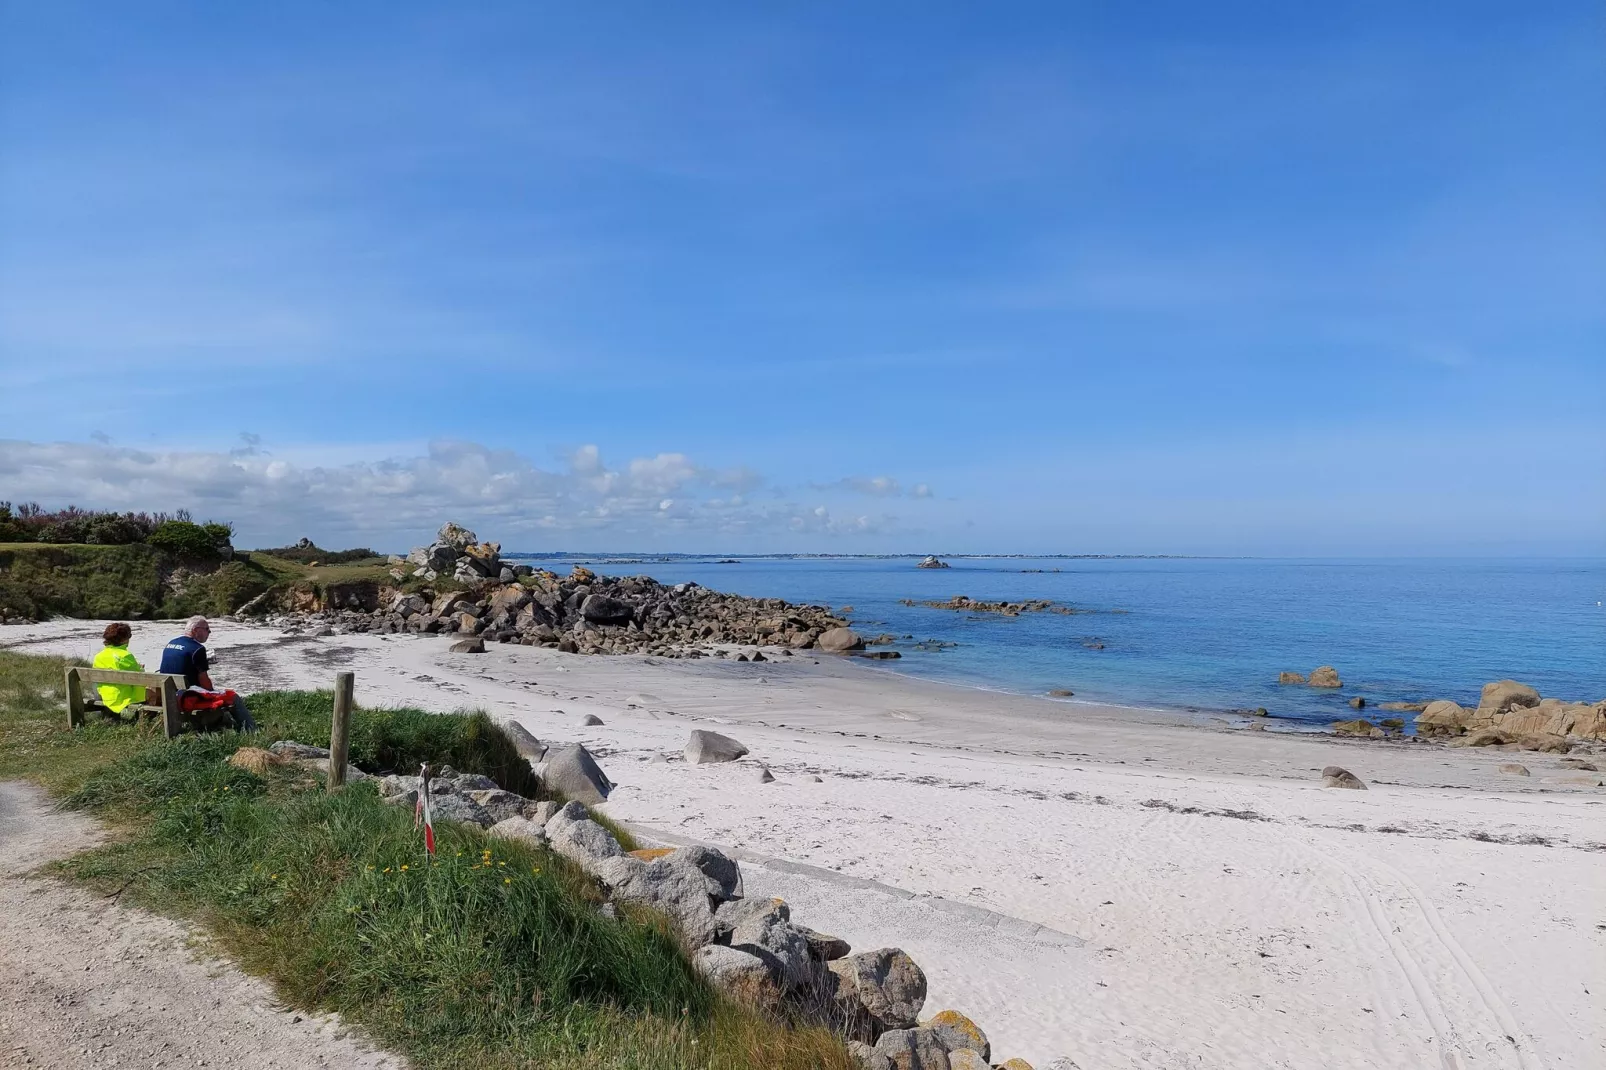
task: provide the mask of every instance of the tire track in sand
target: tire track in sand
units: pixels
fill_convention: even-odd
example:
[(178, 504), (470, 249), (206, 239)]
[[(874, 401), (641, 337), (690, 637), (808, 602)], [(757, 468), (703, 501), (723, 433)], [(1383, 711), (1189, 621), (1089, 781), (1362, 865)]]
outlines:
[[(1388, 948), (1433, 1031), (1443, 1070), (1467, 1070), (1468, 1064), (1486, 1066), (1485, 1055), (1493, 1056), (1495, 1066), (1520, 1070), (1545, 1070), (1537, 1054), (1524, 1048), (1532, 1038), (1520, 1029), (1512, 1012), (1447, 927), (1421, 889), (1400, 872), (1374, 858), (1341, 860), (1344, 847), (1335, 840), (1325, 839), (1325, 851), (1306, 845), (1307, 852), (1343, 874), (1364, 907), (1368, 920)], [(1457, 992), (1441, 992), (1430, 977), (1458, 979)], [(1468, 1016), (1461, 1012), (1469, 1004), (1481, 1011)], [(1449, 997), (1460, 996), (1451, 1004)]]

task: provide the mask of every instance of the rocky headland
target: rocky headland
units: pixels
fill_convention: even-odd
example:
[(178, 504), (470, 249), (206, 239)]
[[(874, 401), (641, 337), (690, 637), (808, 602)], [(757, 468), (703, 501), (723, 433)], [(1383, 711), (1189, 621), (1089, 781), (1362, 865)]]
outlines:
[[(672, 658), (705, 656), (722, 645), (832, 650), (860, 648), (857, 639), (839, 648), (830, 634), (848, 623), (827, 608), (716, 592), (692, 582), (666, 586), (646, 576), (604, 577), (578, 565), (566, 576), (502, 560), (498, 543), (480, 541), (474, 533), (452, 522), (442, 526), (434, 543), (390, 560), (389, 583), (362, 581), (270, 593), (240, 608), (245, 617), (292, 617), (299, 625), (330, 628), (337, 632), (411, 633), (461, 636), (467, 650), (491, 642), (544, 646), (577, 653), (643, 653)], [(758, 651), (738, 657), (764, 657)]]

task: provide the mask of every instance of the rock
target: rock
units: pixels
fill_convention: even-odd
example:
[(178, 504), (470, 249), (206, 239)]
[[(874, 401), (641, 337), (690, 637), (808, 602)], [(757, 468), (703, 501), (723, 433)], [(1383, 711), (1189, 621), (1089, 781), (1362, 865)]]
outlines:
[(972, 1049), (960, 1049), (948, 1053), (949, 1070), (990, 1070), (990, 1066), (984, 1058)]
[(802, 935), (808, 945), (810, 956), (816, 961), (824, 963), (837, 960), (845, 956), (852, 950), (846, 941), (834, 936), (820, 933), (801, 925), (793, 924)]
[(885, 1055), (878, 1051), (870, 1045), (858, 1040), (849, 1040), (846, 1045), (849, 1053), (861, 1070), (892, 1070), (892, 1063)]
[(664, 914), (674, 922), (688, 948), (695, 949), (711, 943), (715, 935), (714, 913), (710, 900), (719, 890), (715, 882), (690, 863), (670, 855), (650, 862), (624, 868), (613, 881), (612, 888), (615, 899), (639, 902)]
[(1336, 670), (1331, 666), (1321, 666), (1311, 672), (1307, 682), (1310, 687), (1335, 689), (1343, 686)]
[(944, 1010), (922, 1023), (922, 1027), (934, 1033), (947, 1052), (951, 1053), (959, 1050), (968, 1049), (977, 1052), (984, 1062), (990, 1058), (991, 1051), (988, 1039), (979, 1026), (965, 1015), (953, 1010)]
[(1594, 763), (1583, 759), (1573, 758), (1564, 758), (1559, 761), (1559, 765), (1569, 768), (1592, 772), (1598, 772), (1600, 768)]
[(755, 778), (758, 783), (771, 783), (775, 782), (775, 778), (767, 767), (760, 766), (757, 777)]
[(1531, 735), (1525, 735), (1519, 738), (1518, 743), (1520, 749), (1548, 753), (1566, 753), (1572, 748), (1566, 737), (1557, 734), (1549, 733), (1538, 733)]
[(922, 1028), (889, 1029), (877, 1039), (875, 1050), (887, 1057), (895, 1070), (950, 1070), (947, 1052), (933, 1032)]
[(604, 722), (597, 716), (593, 714), (587, 714), (580, 720), (580, 727), (590, 727), (603, 726)]
[(1361, 709), (1366, 707), (1367, 703), (1365, 698), (1360, 696), (1356, 696), (1348, 700), (1348, 705), (1355, 709)]
[(524, 810), (524, 816), (543, 826), (562, 809), (563, 804), (550, 800), (541, 801), (527, 804)]
[(1540, 701), (1539, 693), (1532, 687), (1507, 679), (1486, 684), (1482, 689), (1478, 708), (1480, 712), (1488, 710), (1494, 713), (1504, 713), (1515, 707), (1536, 707)]
[(612, 783), (597, 764), (594, 758), (584, 746), (577, 743), (550, 751), (537, 770), (538, 775), (547, 792), (561, 795), (566, 799), (588, 804), (604, 803), (613, 788)]
[(1405, 724), (1404, 719), (1394, 718), (1386, 718), (1379, 722), (1380, 726), (1386, 730), (1397, 732), (1403, 731)]
[(476, 654), (485, 652), (485, 644), (483, 638), (477, 637), (460, 640), (451, 644), (449, 651), (455, 653), (465, 653)]
[(1329, 766), (1322, 769), (1323, 786), (1327, 787), (1366, 790), (1366, 784), (1346, 769), (1336, 766)]
[(896, 660), (901, 659), (901, 652), (893, 650), (891, 651), (879, 651), (864, 653), (857, 656), (872, 660)]
[(849, 956), (827, 963), (827, 967), (839, 980), (839, 998), (844, 995), (854, 998), (875, 1022), (885, 1029), (908, 1029), (915, 1026), (925, 998), (927, 985), (923, 971), (900, 949), (884, 948)]
[(707, 730), (692, 730), (684, 750), (685, 761), (692, 764), (705, 764), (734, 761), (749, 753), (748, 748), (733, 738)]
[(722, 901), (740, 899), (743, 895), (743, 882), (739, 864), (717, 848), (700, 845), (692, 845), (675, 849), (667, 856), (693, 866), (715, 883), (714, 897)]
[(769, 967), (762, 959), (741, 950), (718, 944), (708, 944), (697, 949), (692, 956), (693, 966), (716, 987), (726, 990), (739, 990), (766, 982), (769, 977)]
[(1074, 690), (1060, 688), (1058, 689), (1052, 689), (1046, 693), (1051, 697), (1074, 697)]
[[(1021, 1058), (1016, 1057), (1005, 1061), (1000, 1066), (1000, 1070), (1034, 1070), (1032, 1064)], [(1049, 1064), (1047, 1070), (1079, 1070), (1077, 1064), (1067, 1057), (1062, 1057)]]
[(622, 624), (632, 619), (634, 614), (632, 607), (626, 602), (606, 595), (590, 594), (585, 597), (580, 608), (580, 614), (587, 621), (598, 624)]
[(433, 819), (444, 820), (478, 825), (482, 829), (490, 827), (496, 823), (492, 816), (470, 798), (455, 793), (437, 796), (432, 793), (430, 801)]
[(460, 774), (447, 768), (442, 770), (442, 778), (447, 778), (451, 780), (455, 790), (460, 793), (478, 792), (498, 790), (498, 786), (494, 780), (481, 774)]
[(816, 639), (815, 644), (818, 649), (830, 653), (841, 653), (863, 649), (864, 641), (857, 633), (847, 627), (836, 627), (826, 631)]
[(524, 821), (523, 812), (529, 801), (523, 797), (503, 790), (494, 789), (471, 791), (464, 793), (489, 814), (497, 824), (514, 817)]
[(928, 555), (917, 564), (917, 568), (928, 569), (946, 569), (952, 566), (933, 555)]
[(455, 550), (464, 551), (477, 544), (479, 540), (473, 532), (458, 524), (448, 521), (442, 525), (437, 534), (435, 545), (449, 547)]
[(1363, 719), (1337, 722), (1331, 726), (1335, 734), (1351, 736), (1369, 736), (1375, 726)]
[(554, 851), (573, 862), (586, 872), (595, 876), (604, 870), (604, 863), (624, 857), (624, 853), (618, 842), (610, 832), (592, 819), (581, 803), (571, 801), (565, 805), (546, 822), (544, 830)]
[(511, 739), (520, 755), (530, 761), (541, 761), (549, 748), (517, 721), (505, 721), (500, 726), (504, 733)]
[(1472, 713), (1453, 701), (1439, 700), (1427, 704), (1416, 719), (1416, 726), (1419, 734), (1430, 735), (1456, 735), (1465, 731)]
[(541, 847), (547, 846), (548, 840), (543, 826), (539, 823), (523, 816), (514, 816), (502, 819), (490, 827), (488, 834), (491, 838), (507, 839)]
[[(744, 910), (729, 931), (729, 945), (765, 960), (780, 983), (788, 989), (805, 985), (812, 977), (810, 948), (803, 933), (790, 923), (790, 908), (780, 899), (756, 900), (755, 909)], [(734, 915), (728, 912), (720, 927), (722, 931)], [(725, 904), (721, 910), (733, 905)]]
[(1278, 684), (1293, 684), (1302, 685), (1307, 683), (1305, 675), (1301, 673), (1289, 671), (1284, 671), (1279, 674)]
[(307, 745), (292, 741), (280, 741), (272, 744), (267, 748), (272, 754), (285, 759), (314, 759), (319, 758), (326, 759), (330, 758), (330, 750), (326, 748)]
[(1516, 741), (1516, 737), (1498, 728), (1484, 728), (1469, 733), (1465, 736), (1452, 742), (1451, 746), (1458, 746), (1477, 747), (1502, 745)]
[(1504, 763), (1499, 766), (1499, 771), (1502, 773), (1527, 777), (1531, 775), (1530, 771), (1523, 765), (1516, 763)]
[(1380, 709), (1397, 712), (1422, 712), (1426, 710), (1428, 704), (1402, 701), (1392, 701), (1381, 703)]

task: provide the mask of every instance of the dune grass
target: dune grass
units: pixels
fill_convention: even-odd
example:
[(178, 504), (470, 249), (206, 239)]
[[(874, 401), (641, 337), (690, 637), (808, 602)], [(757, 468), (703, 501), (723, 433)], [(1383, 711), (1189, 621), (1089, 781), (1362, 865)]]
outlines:
[[(253, 740), (230, 733), (166, 740), (131, 727), (99, 726), (69, 732), (61, 706), (61, 660), (0, 652), (0, 776), (36, 778), (61, 795), (64, 805), (96, 814), (119, 831), (113, 842), (61, 864), (62, 873), (155, 911), (200, 923), (244, 968), (272, 979), (285, 1003), (310, 1010), (335, 1011), (420, 1067), (518, 1067), (736, 1070), (745, 1067), (852, 1069), (840, 1040), (822, 1029), (797, 1028), (720, 997), (695, 973), (664, 920), (634, 909), (617, 921), (598, 914), (601, 892), (583, 873), (546, 851), (489, 839), (475, 827), (442, 824), (435, 861), (425, 859), (410, 813), (382, 802), (371, 784), (359, 782), (333, 795), (300, 766), (274, 767), (260, 777), (225, 762), (240, 744), (288, 737), (315, 744), (327, 741), (328, 696), (315, 692), (258, 694), (251, 699), (265, 733)], [(403, 769), (422, 756), (465, 772), (504, 773), (511, 744), (487, 718), (359, 710), (354, 720), (353, 760), (372, 768), (388, 761)]]

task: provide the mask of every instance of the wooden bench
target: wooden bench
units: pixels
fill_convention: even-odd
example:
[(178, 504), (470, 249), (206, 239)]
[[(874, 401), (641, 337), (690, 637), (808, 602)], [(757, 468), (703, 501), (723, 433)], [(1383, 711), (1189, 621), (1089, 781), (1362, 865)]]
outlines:
[[(103, 684), (146, 688), (146, 700), (133, 702), (127, 708), (135, 711), (136, 716), (161, 714), (166, 737), (173, 738), (179, 734), (182, 726), (179, 695), (185, 686), (183, 675), (123, 671), (73, 667), (66, 670), (66, 685), (69, 728), (81, 727), (85, 722), (86, 713), (91, 707), (86, 704), (85, 687)], [(156, 691), (157, 701), (150, 701), (152, 691)]]

